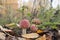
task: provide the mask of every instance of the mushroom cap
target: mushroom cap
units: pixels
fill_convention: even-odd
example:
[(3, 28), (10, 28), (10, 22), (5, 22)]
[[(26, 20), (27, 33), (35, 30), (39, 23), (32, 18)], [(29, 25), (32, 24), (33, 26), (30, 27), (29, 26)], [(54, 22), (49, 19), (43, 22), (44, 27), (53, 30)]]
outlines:
[(38, 29), (35, 24), (32, 24), (30, 28), (30, 30), (36, 32)]
[(27, 38), (36, 38), (40, 36), (36, 33), (29, 33), (31, 34), (26, 34), (22, 35), (22, 37)]
[(39, 25), (41, 22), (38, 18), (34, 18), (32, 21), (32, 23)]
[(30, 22), (28, 21), (30, 20), (24, 19), (19, 22), (21, 23), (19, 23), (21, 28), (29, 28), (30, 26)]

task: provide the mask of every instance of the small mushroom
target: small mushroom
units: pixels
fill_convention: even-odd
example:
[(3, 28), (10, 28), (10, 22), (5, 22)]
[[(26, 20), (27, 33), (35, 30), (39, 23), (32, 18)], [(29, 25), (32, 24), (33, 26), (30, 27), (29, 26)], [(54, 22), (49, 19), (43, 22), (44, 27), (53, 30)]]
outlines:
[(26, 29), (30, 27), (30, 23), (29, 20), (25, 19), (22, 19), (19, 24), (20, 26), (21, 29), (22, 27), (22, 34), (26, 34)]
[(31, 31), (36, 32), (38, 29), (36, 25), (34, 24), (32, 24), (30, 28)]

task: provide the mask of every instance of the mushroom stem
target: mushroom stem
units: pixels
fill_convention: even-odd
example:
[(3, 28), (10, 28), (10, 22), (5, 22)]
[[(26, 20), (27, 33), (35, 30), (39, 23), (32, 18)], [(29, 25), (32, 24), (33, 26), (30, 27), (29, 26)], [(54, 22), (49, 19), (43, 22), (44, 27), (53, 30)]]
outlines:
[(26, 34), (26, 29), (22, 29), (22, 34)]

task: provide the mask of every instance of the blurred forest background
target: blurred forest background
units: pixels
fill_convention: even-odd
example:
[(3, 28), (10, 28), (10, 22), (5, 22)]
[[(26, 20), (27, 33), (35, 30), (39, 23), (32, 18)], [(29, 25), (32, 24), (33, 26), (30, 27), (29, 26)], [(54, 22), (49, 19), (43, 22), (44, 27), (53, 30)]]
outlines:
[[(41, 21), (41, 24), (38, 25), (39, 28), (43, 29), (47, 28), (45, 27), (48, 26), (52, 28), (57, 28), (57, 24), (58, 25), (60, 25), (60, 5), (58, 4), (56, 8), (53, 8), (52, 2), (54, 1), (52, 0), (30, 0), (27, 2), (26, 0), (26, 2), (22, 0), (0, 0), (0, 25), (3, 25), (11, 23), (19, 23), (20, 20), (24, 17), (25, 17), (31, 21), (32, 19), (37, 18)], [(57, 1), (58, 1), (59, 0), (57, 0)], [(59, 27), (60, 26), (58, 26), (58, 27)]]

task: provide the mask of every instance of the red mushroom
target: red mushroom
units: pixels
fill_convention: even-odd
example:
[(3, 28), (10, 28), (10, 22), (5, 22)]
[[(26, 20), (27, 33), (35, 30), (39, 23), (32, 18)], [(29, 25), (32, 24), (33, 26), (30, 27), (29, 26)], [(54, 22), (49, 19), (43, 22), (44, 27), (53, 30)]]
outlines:
[(19, 24), (20, 24), (20, 26), (22, 29), (22, 33), (25, 34), (26, 34), (26, 29), (30, 27), (30, 23), (29, 20), (25, 19), (21, 20)]
[(35, 24), (32, 24), (30, 28), (32, 30), (30, 31), (36, 32), (38, 29)]

